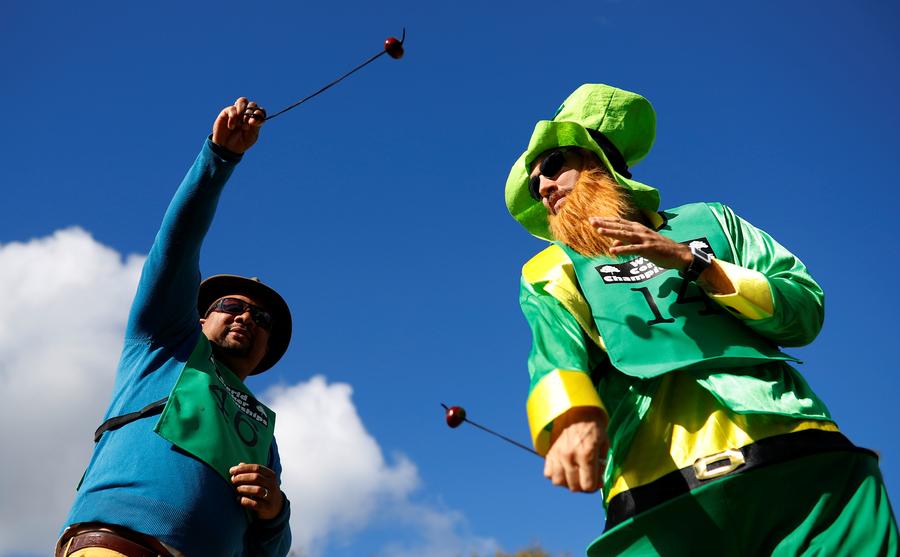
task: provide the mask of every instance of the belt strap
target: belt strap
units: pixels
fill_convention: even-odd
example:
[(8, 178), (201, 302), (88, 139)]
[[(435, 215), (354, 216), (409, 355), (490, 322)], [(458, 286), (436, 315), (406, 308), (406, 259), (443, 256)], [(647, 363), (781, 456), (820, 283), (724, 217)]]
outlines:
[(134, 421), (145, 417), (161, 413), (169, 397), (166, 397), (148, 405), (137, 411), (107, 419), (97, 429), (94, 434), (94, 442), (97, 443), (104, 432), (114, 430)]
[[(66, 557), (81, 549), (90, 548), (105, 548), (121, 553), (129, 557), (171, 557), (171, 553), (155, 538), (124, 528), (112, 525), (95, 526), (103, 529), (92, 529), (90, 524), (80, 525), (70, 538), (64, 533), (57, 551), (56, 555), (60, 557)], [(86, 525), (88, 529), (83, 529)]]
[(94, 532), (87, 532), (74, 536), (69, 543), (66, 552), (66, 556), (70, 555), (78, 550), (86, 548), (104, 548), (119, 552), (129, 557), (158, 557), (158, 552), (109, 532), (96, 531)]
[(607, 507), (605, 531), (609, 530), (624, 521), (666, 501), (689, 492), (693, 489), (720, 479), (770, 465), (814, 454), (833, 451), (850, 451), (863, 452), (878, 457), (873, 451), (855, 446), (840, 432), (810, 429), (766, 438), (737, 449), (731, 449), (699, 459), (692, 465), (669, 473), (647, 484), (619, 493), (611, 499)]

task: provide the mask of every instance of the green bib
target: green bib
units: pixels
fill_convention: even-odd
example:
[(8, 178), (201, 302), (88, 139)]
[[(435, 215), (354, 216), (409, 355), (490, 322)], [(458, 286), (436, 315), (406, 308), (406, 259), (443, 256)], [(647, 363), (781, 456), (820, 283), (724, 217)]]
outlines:
[(204, 335), (200, 334), (198, 341), (169, 397), (155, 428), (158, 434), (178, 447), (209, 465), (230, 483), (229, 469), (241, 462), (268, 465), (270, 447), (273, 440), (275, 413), (255, 399), (242, 381), (225, 366), (217, 363), (212, 355), (211, 344)]
[[(585, 257), (564, 244), (557, 242), (572, 261), (580, 285), (613, 365), (627, 375), (642, 378), (654, 377), (679, 369), (709, 369), (752, 365), (773, 360), (799, 361), (779, 351), (775, 345), (749, 328), (710, 299), (693, 283), (684, 281), (676, 270), (660, 268), (645, 258)], [(667, 220), (657, 232), (677, 242), (696, 245), (716, 258), (729, 262), (734, 260), (730, 244), (718, 221), (707, 205), (698, 202), (660, 213)]]

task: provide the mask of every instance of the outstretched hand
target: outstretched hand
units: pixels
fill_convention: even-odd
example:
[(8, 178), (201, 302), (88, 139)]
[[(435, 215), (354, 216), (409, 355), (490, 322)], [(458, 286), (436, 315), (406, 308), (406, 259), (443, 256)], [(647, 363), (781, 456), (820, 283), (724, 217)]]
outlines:
[(610, 252), (614, 255), (640, 255), (660, 267), (682, 271), (690, 265), (693, 257), (689, 247), (676, 242), (637, 222), (615, 217), (589, 217), (589, 222), (598, 233), (608, 236), (614, 239)]
[(212, 142), (234, 153), (242, 154), (255, 144), (259, 135), (260, 128), (265, 121), (265, 111), (254, 102), (249, 100), (245, 97), (239, 97), (232, 106), (224, 107), (213, 124)]
[(593, 407), (577, 407), (569, 410), (561, 416), (554, 420), (551, 446), (545, 461), (544, 474), (554, 485), (565, 487), (574, 492), (593, 492), (602, 487), (602, 472), (609, 447), (609, 442), (606, 430), (607, 418), (604, 411)]
[(275, 518), (281, 511), (284, 504), (284, 496), (278, 483), (278, 479), (274, 471), (262, 465), (240, 463), (230, 469), (231, 481), (236, 487), (240, 505), (255, 512), (259, 518), (267, 520)]

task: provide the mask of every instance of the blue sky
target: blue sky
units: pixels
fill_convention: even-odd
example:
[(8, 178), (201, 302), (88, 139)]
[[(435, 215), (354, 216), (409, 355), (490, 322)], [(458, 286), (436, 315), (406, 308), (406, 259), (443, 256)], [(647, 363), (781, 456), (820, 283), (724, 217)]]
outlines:
[[(311, 548), (327, 556), (387, 554), (399, 545), (422, 548), (422, 524), (384, 510), (383, 504), (448, 518), (456, 547), (516, 549), (538, 540), (550, 551), (578, 555), (603, 526), (599, 496), (570, 495), (543, 480), (541, 460), (470, 428), (447, 430), (439, 403), (464, 405), (472, 418), (524, 441), (528, 439), (524, 410), (529, 333), (517, 305), (519, 268), (542, 245), (509, 217), (502, 202), (505, 177), (538, 119), (550, 118), (563, 98), (582, 82), (603, 82), (642, 93), (653, 102), (658, 115), (657, 140), (649, 156), (633, 169), (636, 179), (660, 188), (664, 207), (695, 201), (723, 201), (800, 256), (826, 291), (826, 325), (816, 343), (797, 351), (805, 376), (852, 440), (879, 451), (890, 495), (900, 481), (900, 446), (892, 418), (900, 385), (894, 352), (896, 324), (893, 278), (898, 272), (893, 209), (898, 198), (900, 18), (897, 2), (767, 1), (751, 3), (619, 1), (569, 2), (562, 7), (532, 2), (351, 2), (337, 3), (69, 3), (23, 2), (7, 5), (0, 26), (7, 132), (0, 134), (3, 273), (13, 285), (19, 265), (59, 230), (78, 228), (120, 257), (147, 253), (167, 203), (222, 107), (244, 94), (274, 112), (311, 92), (379, 50), (384, 39), (407, 28), (406, 56), (398, 61), (384, 57), (332, 90), (269, 123), (230, 181), (203, 252), (202, 272), (257, 275), (280, 290), (295, 311), (295, 338), (277, 368), (250, 382), (256, 392), (305, 384), (319, 374), (328, 386), (349, 385), (359, 423), (384, 457), (383, 470), (416, 483), (397, 500), (384, 492), (367, 501), (382, 510), (323, 532)], [(66, 510), (24, 518), (14, 499), (1, 512), (25, 528), (55, 531)], [(50, 429), (1, 434), (26, 459)], [(0, 382), (21, 402), (11, 358), (0, 353)], [(0, 546), (0, 555), (40, 554), (37, 534), (20, 544)], [(104, 409), (87, 407), (82, 451), (89, 451), (89, 434)], [(93, 374), (96, 390), (109, 394), (112, 368)], [(0, 346), (13, 346), (20, 340), (11, 326), (0, 327)], [(111, 328), (128, 312), (126, 295), (110, 311)], [(89, 311), (87, 299), (73, 297), (66, 311)], [(27, 354), (37, 353), (53, 339), (34, 338)], [(57, 395), (63, 387), (49, 380), (44, 392)], [(122, 282), (134, 272), (121, 258)], [(28, 299), (13, 304), (28, 314)], [(333, 498), (346, 497), (338, 481)]]

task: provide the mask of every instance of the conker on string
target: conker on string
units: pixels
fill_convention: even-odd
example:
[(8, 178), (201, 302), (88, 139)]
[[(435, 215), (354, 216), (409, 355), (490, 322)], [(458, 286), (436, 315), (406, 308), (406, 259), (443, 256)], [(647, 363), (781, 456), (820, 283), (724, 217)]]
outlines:
[(462, 407), (456, 406), (452, 406), (446, 410), (446, 421), (448, 426), (452, 428), (456, 428), (465, 421), (466, 416), (466, 412)]
[(384, 44), (384, 48), (387, 53), (394, 59), (398, 59), (402, 57), (404, 53), (403, 47), (401, 41), (394, 37), (390, 37), (385, 40)]
[(335, 85), (375, 60), (385, 53), (389, 54), (392, 58), (397, 59), (401, 58), (404, 53), (402, 45), (406, 35), (404, 27), (400, 40), (394, 37), (387, 38), (384, 43), (384, 50), (375, 54), (365, 61), (336, 79), (321, 88), (315, 92), (305, 97), (285, 108), (264, 118), (266, 121), (271, 120), (280, 115), (296, 107), (317, 96)]

